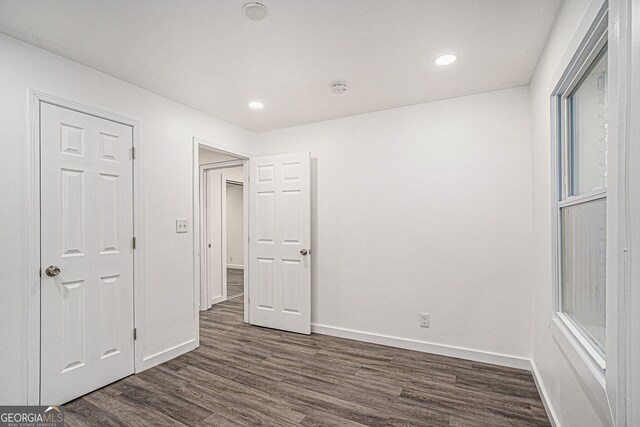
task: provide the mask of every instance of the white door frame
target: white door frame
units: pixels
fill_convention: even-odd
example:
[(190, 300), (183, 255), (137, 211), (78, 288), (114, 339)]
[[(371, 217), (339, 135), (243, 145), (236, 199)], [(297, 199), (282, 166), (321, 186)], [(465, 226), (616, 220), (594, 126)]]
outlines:
[[(216, 170), (223, 170), (229, 168), (244, 166), (244, 160), (238, 159), (228, 161), (199, 165), (199, 197), (200, 207), (199, 212), (201, 220), (207, 217), (210, 206), (209, 200), (204, 200), (209, 191), (202, 186), (207, 187), (206, 172)], [(220, 301), (215, 302), (222, 302), (227, 299), (226, 286), (227, 279), (226, 264), (227, 266), (226, 257), (227, 248), (226, 235), (226, 184), (227, 181), (222, 171), (221, 178), (220, 198), (221, 222), (221, 278), (222, 292)], [(209, 277), (207, 277), (207, 266), (205, 262), (201, 262), (199, 267), (200, 275), (200, 311), (203, 307), (210, 308), (211, 298), (209, 284)], [(198, 225), (200, 228), (198, 234), (199, 241), (199, 254), (207, 253), (207, 243), (204, 238), (206, 231), (199, 221)], [(202, 281), (205, 277), (207, 286), (203, 286)]]
[[(201, 242), (200, 224), (201, 206), (199, 185), (200, 181), (199, 148), (201, 146), (211, 150), (237, 157), (243, 162), (243, 171), (244, 189), (248, 188), (249, 180), (249, 169), (248, 160), (251, 155), (250, 153), (215, 142), (193, 136), (193, 161), (192, 165), (193, 175), (192, 196), (193, 206), (193, 223), (194, 237), (193, 241), (194, 265), (194, 305), (196, 336), (196, 346), (200, 345), (199, 334), (199, 325), (201, 274), (200, 254)], [(249, 312), (248, 308), (249, 294), (248, 278), (250, 273), (249, 269), (245, 269), (244, 278), (244, 322), (249, 323)], [(244, 211), (244, 216), (243, 220), (245, 237), (248, 238), (249, 223), (248, 212), (248, 190), (243, 193)], [(244, 244), (244, 259), (248, 260), (248, 244)]]
[[(143, 210), (142, 186), (143, 166), (142, 146), (140, 136), (140, 123), (136, 120), (53, 95), (29, 89), (27, 158), (26, 170), (31, 196), (28, 201), (28, 260), (27, 264), (28, 280), (27, 371), (27, 405), (40, 405), (40, 332), (41, 282), (40, 271), (41, 263), (40, 254), (41, 250), (40, 173), (40, 107), (42, 102), (133, 127), (133, 145), (136, 155), (133, 170), (133, 216), (134, 234), (136, 238), (136, 248), (133, 252), (134, 260), (134, 325), (139, 335), (144, 333), (144, 306), (143, 301), (144, 291), (144, 239), (141, 219)], [(134, 344), (134, 373), (143, 371), (143, 347), (142, 340), (136, 340)]]

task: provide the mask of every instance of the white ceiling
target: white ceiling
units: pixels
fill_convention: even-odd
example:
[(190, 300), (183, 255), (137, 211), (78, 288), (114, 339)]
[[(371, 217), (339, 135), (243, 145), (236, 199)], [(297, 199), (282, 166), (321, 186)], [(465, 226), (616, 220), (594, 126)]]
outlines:
[[(535, 65), (562, 0), (261, 0), (270, 10), (264, 21), (251, 21), (242, 14), (243, 0), (0, 0), (0, 31), (256, 132), (468, 94), (528, 84)], [(438, 68), (433, 62), (436, 56), (454, 51), (460, 59), (452, 65)], [(348, 83), (348, 93), (341, 95), (332, 94), (330, 86), (335, 79)], [(262, 111), (249, 110), (247, 103), (256, 98), (266, 103)]]

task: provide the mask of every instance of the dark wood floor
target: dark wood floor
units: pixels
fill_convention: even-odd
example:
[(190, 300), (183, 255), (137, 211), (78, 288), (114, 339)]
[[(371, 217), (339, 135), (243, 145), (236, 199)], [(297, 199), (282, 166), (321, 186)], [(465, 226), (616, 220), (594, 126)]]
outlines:
[(67, 422), (71, 426), (205, 426), (361, 426), (548, 426), (549, 422), (529, 372), (320, 335), (306, 336), (249, 326), (242, 322), (242, 298), (235, 298), (201, 313), (201, 345), (198, 349), (140, 374), (131, 376), (65, 405)]
[(244, 291), (244, 270), (240, 269), (231, 268), (227, 268), (227, 299), (243, 295)]

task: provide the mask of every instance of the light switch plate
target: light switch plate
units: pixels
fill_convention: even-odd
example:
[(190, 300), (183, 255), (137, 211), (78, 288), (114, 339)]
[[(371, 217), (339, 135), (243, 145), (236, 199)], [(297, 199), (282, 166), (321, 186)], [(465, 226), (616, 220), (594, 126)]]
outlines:
[(186, 233), (189, 231), (188, 226), (188, 220), (186, 219), (176, 219), (176, 233)]

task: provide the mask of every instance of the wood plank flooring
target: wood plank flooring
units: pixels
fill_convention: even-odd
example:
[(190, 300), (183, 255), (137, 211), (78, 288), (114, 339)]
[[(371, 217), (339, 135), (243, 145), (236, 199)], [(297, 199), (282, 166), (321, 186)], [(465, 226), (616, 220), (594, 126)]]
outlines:
[(227, 268), (227, 299), (243, 295), (244, 291), (244, 270), (240, 269), (231, 268)]
[(201, 313), (201, 345), (198, 349), (137, 375), (133, 375), (65, 405), (68, 426), (252, 426), (256, 425), (287, 426), (550, 426), (530, 372), (320, 335), (305, 336), (245, 325), (242, 316), (242, 298), (234, 298)]

